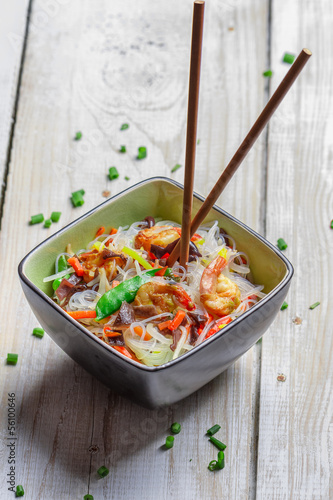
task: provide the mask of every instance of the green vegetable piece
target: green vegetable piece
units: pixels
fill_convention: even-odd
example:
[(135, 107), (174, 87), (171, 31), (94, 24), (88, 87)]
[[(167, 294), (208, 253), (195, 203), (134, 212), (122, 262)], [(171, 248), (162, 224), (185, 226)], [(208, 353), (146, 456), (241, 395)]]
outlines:
[(94, 500), (94, 497), (92, 495), (88, 494), (83, 497), (84, 499), (85, 500)]
[(221, 426), (220, 426), (217, 424), (215, 425), (209, 429), (207, 430), (207, 434), (210, 436), (214, 435), (217, 432), (221, 429)]
[(45, 332), (44, 331), (42, 328), (38, 327), (36, 327), (35, 329), (34, 327), (32, 334), (37, 337), (40, 338), (42, 338), (43, 337)]
[(43, 214), (39, 214), (31, 216), (30, 225), (32, 225), (43, 222), (44, 221), (44, 217)]
[(225, 444), (213, 437), (210, 437), (209, 439), (218, 449), (223, 451), (224, 450), (225, 450), (227, 446)]
[(58, 222), (61, 216), (61, 212), (52, 212), (50, 217), (52, 222)]
[(296, 56), (292, 54), (288, 53), (285, 53), (283, 57), (283, 62), (290, 64), (292, 64), (294, 61)]
[(169, 436), (166, 438), (165, 447), (167, 449), (169, 449), (173, 447), (174, 443), (174, 436)]
[(82, 134), (79, 130), (78, 132), (76, 132), (74, 139), (76, 141), (80, 140), (82, 138)]
[(313, 310), (314, 309), (320, 305), (320, 302), (316, 302), (310, 306), (309, 309)]
[(84, 190), (79, 190), (75, 192), (72, 192), (71, 200), (73, 204), (74, 207), (82, 206), (84, 203), (83, 194), (84, 196), (85, 192)]
[(172, 173), (176, 172), (176, 171), (182, 167), (180, 164), (176, 164), (171, 170)]
[(46, 219), (44, 223), (44, 227), (47, 228), (49, 228), (52, 224), (52, 220), (50, 219)]
[(24, 496), (24, 490), (22, 485), (17, 485), (16, 488), (16, 497), (19, 497)]
[(137, 160), (139, 160), (143, 159), (147, 157), (147, 151), (146, 147), (142, 146), (138, 148), (138, 151)]
[(288, 246), (283, 238), (279, 238), (277, 241), (277, 245), (280, 250), (285, 250), (287, 247)]
[(272, 78), (273, 72), (270, 70), (266, 70), (268, 71), (263, 72), (263, 76), (266, 77), (270, 78), (271, 76)]
[(223, 469), (225, 467), (224, 456), (224, 452), (219, 450), (218, 457), (216, 468), (221, 469)]
[(65, 279), (67, 279), (71, 276), (68, 274), (67, 273), (64, 277), (58, 278), (57, 279), (53, 281), (52, 286), (53, 290), (56, 291), (60, 285), (62, 280)]
[(119, 151), (121, 153), (126, 153), (126, 146), (122, 145), (121, 144)]
[(217, 461), (215, 460), (213, 460), (209, 463), (208, 468), (211, 472), (212, 471), (216, 470), (217, 466)]
[(181, 425), (178, 423), (176, 422), (171, 425), (171, 433), (172, 431), (175, 435), (176, 434), (180, 433), (181, 429)]
[(66, 259), (65, 255), (61, 255), (59, 258), (58, 263), (58, 272), (64, 271), (64, 270), (68, 269), (67, 259)]
[(284, 310), (288, 308), (288, 303), (284, 301), (281, 307), (281, 310)]
[(125, 123), (123, 125), (122, 123), (120, 130), (125, 130), (129, 128), (129, 124)]
[(119, 174), (117, 168), (113, 166), (109, 168), (109, 172), (108, 176), (110, 180), (114, 180), (118, 178), (119, 176)]
[(200, 139), (197, 140), (197, 145), (201, 144), (200, 143)]
[(333, 221), (332, 219), (330, 225), (331, 229), (333, 229)]
[(127, 181), (131, 180), (130, 179), (130, 177), (126, 176), (123, 178)]
[(98, 475), (102, 478), (106, 477), (109, 473), (109, 469), (104, 466), (101, 466), (97, 471)]
[[(121, 307), (121, 303), (125, 301), (129, 303), (135, 300), (137, 292), (141, 286), (149, 280), (160, 269), (153, 269), (144, 273), (140, 276), (136, 276), (121, 283), (114, 288), (105, 293), (99, 300), (96, 305), (96, 313), (97, 315), (96, 320), (98, 321), (116, 312)], [(165, 274), (167, 274), (167, 270)]]
[(7, 356), (7, 364), (16, 365), (18, 360), (18, 354), (12, 353), (8, 353)]

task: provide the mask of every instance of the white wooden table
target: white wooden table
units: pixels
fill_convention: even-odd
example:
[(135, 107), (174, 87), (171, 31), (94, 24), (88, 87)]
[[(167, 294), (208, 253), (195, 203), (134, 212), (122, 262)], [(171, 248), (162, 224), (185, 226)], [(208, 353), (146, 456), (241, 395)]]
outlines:
[[(287, 70), (281, 60), (285, 51), (297, 54), (303, 46), (312, 49), (314, 56), (221, 198), (218, 204), (274, 243), (282, 236), (288, 243), (286, 254), (295, 266), (295, 275), (288, 297), (289, 308), (281, 313), (263, 339), (233, 366), (201, 390), (173, 407), (153, 412), (136, 406), (111, 392), (71, 360), (46, 335), (41, 341), (30, 334), (38, 325), (21, 291), (16, 270), (20, 259), (38, 243), (104, 200), (101, 192), (108, 190), (112, 195), (154, 174), (183, 180), (183, 168), (172, 174), (171, 167), (184, 161), (184, 154), (192, 1), (76, 0), (13, 0), (2, 9), (0, 60), (0, 172), (3, 182), (1, 197), (0, 265), (2, 291), (0, 304), (1, 408), (0, 489), (3, 500), (16, 497), (7, 488), (8, 460), (7, 393), (15, 393), (16, 409), (15, 482), (24, 486), (26, 500), (79, 500), (89, 492), (95, 500), (232, 499), (312, 500), (333, 498), (333, 424), (332, 417), (333, 331), (332, 295), (333, 201), (332, 195), (333, 127), (333, 3), (329, 0), (271, 0), (206, 1), (195, 191), (206, 195)], [(214, 455), (205, 435), (206, 429), (217, 422), (222, 426), (221, 439), (227, 444), (225, 469), (216, 474), (206, 470)], [(62, 210), (61, 222), (48, 229), (27, 225), (31, 214)], [(160, 448), (173, 420), (182, 423), (182, 430), (172, 451), (163, 453)], [(82, 188), (86, 190), (84, 207), (73, 209), (69, 200), (70, 192)], [(137, 146), (146, 145), (149, 157), (138, 164), (134, 159)], [(106, 173), (112, 164), (122, 173), (117, 181), (107, 181)], [(20, 354), (17, 366), (8, 366), (5, 362), (8, 351)], [(111, 470), (109, 476), (99, 481), (95, 471), (103, 464)], [(270, 67), (274, 73), (272, 80), (263, 79), (262, 72)], [(84, 135), (79, 143), (72, 140), (78, 130)], [(125, 144), (129, 154), (119, 155), (118, 148)], [(131, 124), (127, 131), (118, 130), (123, 122)], [(320, 300), (320, 306), (309, 311), (309, 305)], [(302, 318), (301, 324), (294, 323), (295, 316)], [(276, 378), (283, 373), (284, 383)]]

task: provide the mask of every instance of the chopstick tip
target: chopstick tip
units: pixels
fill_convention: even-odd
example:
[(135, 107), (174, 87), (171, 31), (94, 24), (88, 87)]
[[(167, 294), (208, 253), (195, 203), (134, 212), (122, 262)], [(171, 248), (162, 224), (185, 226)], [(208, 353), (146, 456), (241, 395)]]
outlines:
[(303, 48), (303, 52), (309, 56), (313, 55), (312, 54), (312, 53), (309, 49), (305, 48)]

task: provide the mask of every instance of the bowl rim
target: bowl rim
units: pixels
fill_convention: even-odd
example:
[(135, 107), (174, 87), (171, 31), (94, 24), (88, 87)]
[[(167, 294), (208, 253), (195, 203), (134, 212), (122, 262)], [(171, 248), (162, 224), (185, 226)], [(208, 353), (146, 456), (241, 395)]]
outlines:
[[(140, 181), (109, 198), (89, 211), (65, 226), (44, 240), (31, 250), (20, 262), (18, 266), (18, 273), (21, 280), (41, 298), (57, 311), (70, 323), (102, 347), (106, 349), (110, 354), (115, 356), (137, 368), (146, 372), (158, 372), (172, 367), (185, 360), (190, 356), (221, 338), (221, 336), (228, 336), (232, 330), (254, 312), (258, 310), (280, 292), (290, 281), (294, 273), (293, 267), (289, 260), (284, 256), (280, 250), (258, 233), (215, 204), (212, 208), (249, 232), (258, 239), (278, 256), (282, 260), (285, 265), (287, 270), (286, 274), (277, 286), (256, 304), (217, 333), (191, 350), (176, 359), (162, 365), (150, 367), (130, 359), (123, 355), (101, 340), (77, 321), (72, 318), (57, 304), (28, 278), (24, 272), (24, 267), (29, 258), (41, 247), (42, 247), (50, 240), (65, 232), (79, 222), (87, 218), (98, 210), (142, 185), (147, 184), (152, 181), (163, 181), (174, 185), (183, 190), (184, 188), (183, 184), (164, 176), (156, 176)], [(193, 197), (203, 202), (206, 198), (193, 191)]]

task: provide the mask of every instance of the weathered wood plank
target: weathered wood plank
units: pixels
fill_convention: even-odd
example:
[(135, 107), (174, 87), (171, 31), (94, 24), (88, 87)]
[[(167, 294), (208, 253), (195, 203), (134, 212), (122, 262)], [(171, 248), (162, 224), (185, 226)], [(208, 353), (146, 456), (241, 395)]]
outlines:
[[(174, 163), (183, 163), (184, 151), (192, 2), (141, 2), (139, 6), (131, 0), (111, 4), (102, 0), (93, 2), (75, 0), (60, 3), (56, 13), (29, 35), (6, 199), (0, 250), (1, 275), (11, 288), (0, 303), (1, 325), (1, 353), (18, 352), (21, 360), (16, 367), (4, 366), (1, 402), (4, 409), (8, 391), (17, 392), (18, 418), (17, 478), (32, 498), (43, 498), (48, 490), (48, 498), (81, 498), (89, 490), (97, 498), (127, 498), (131, 495), (137, 499), (176, 498), (219, 498), (222, 490), (231, 499), (255, 498), (255, 426), (258, 385), (258, 346), (201, 391), (174, 407), (154, 412), (141, 409), (113, 394), (71, 361), (46, 337), (40, 341), (29, 336), (35, 322), (15, 279), (17, 262), (31, 248), (58, 228), (26, 227), (29, 215), (41, 212), (48, 216), (52, 210), (62, 210), (61, 226), (103, 201), (102, 191), (108, 189), (113, 194), (142, 179), (154, 175), (169, 175)], [(241, 0), (235, 6), (215, 1), (207, 4), (200, 104), (198, 160), (195, 189), (206, 194), (261, 109), (264, 98), (264, 83), (261, 77), (266, 55), (267, 2)], [(221, 202), (225, 208), (256, 229), (260, 229), (260, 210), (263, 144), (262, 139), (244, 165), (249, 175), (236, 174)], [(206, 467), (215, 454), (203, 436), (208, 426), (218, 422), (223, 425), (221, 437), (228, 444), (227, 465), (222, 474), (211, 474)], [(173, 420), (181, 422), (184, 428), (170, 454), (160, 450)], [(69, 201), (70, 192), (81, 187), (86, 191), (84, 207), (73, 209)], [(42, 17), (43, 1), (35, 0), (31, 19), (34, 26)], [(115, 164), (122, 173), (120, 179), (111, 183), (106, 178), (107, 168)], [(98, 482), (95, 471), (102, 463), (111, 468), (112, 474)], [(148, 158), (139, 163), (133, 159), (140, 144), (148, 147)], [(78, 129), (84, 134), (81, 142), (74, 142), (72, 138)], [(119, 128), (124, 121), (130, 124), (130, 130), (120, 133)], [(125, 143), (129, 154), (121, 156), (117, 150)], [(179, 170), (173, 177), (182, 182), (183, 171)]]
[[(332, 313), (329, 301), (333, 271), (331, 258), (332, 234), (329, 225), (332, 218), (332, 177), (330, 169), (333, 140), (332, 133), (332, 76), (333, 68), (331, 56), (333, 11), (331, 2), (307, 2), (305, 9), (302, 2), (294, 0), (285, 4), (273, 1), (272, 48), (273, 89), (288, 68), (280, 62), (285, 51), (297, 54), (304, 45), (313, 50), (313, 56), (293, 90), (271, 122), (269, 134), (267, 216), (267, 237), (274, 242), (281, 236), (289, 243), (286, 254), (294, 264), (295, 274), (288, 298), (289, 308), (281, 313), (263, 342), (260, 411), (259, 447), (257, 499), (320, 499), (333, 497), (332, 466), (332, 417), (333, 413), (332, 386), (333, 374)], [(302, 325), (297, 325), (291, 321), (296, 315), (302, 318)], [(322, 303), (318, 308), (309, 311), (309, 305), (317, 301)], [(285, 382), (279, 382), (276, 377), (281, 373), (286, 376)]]

